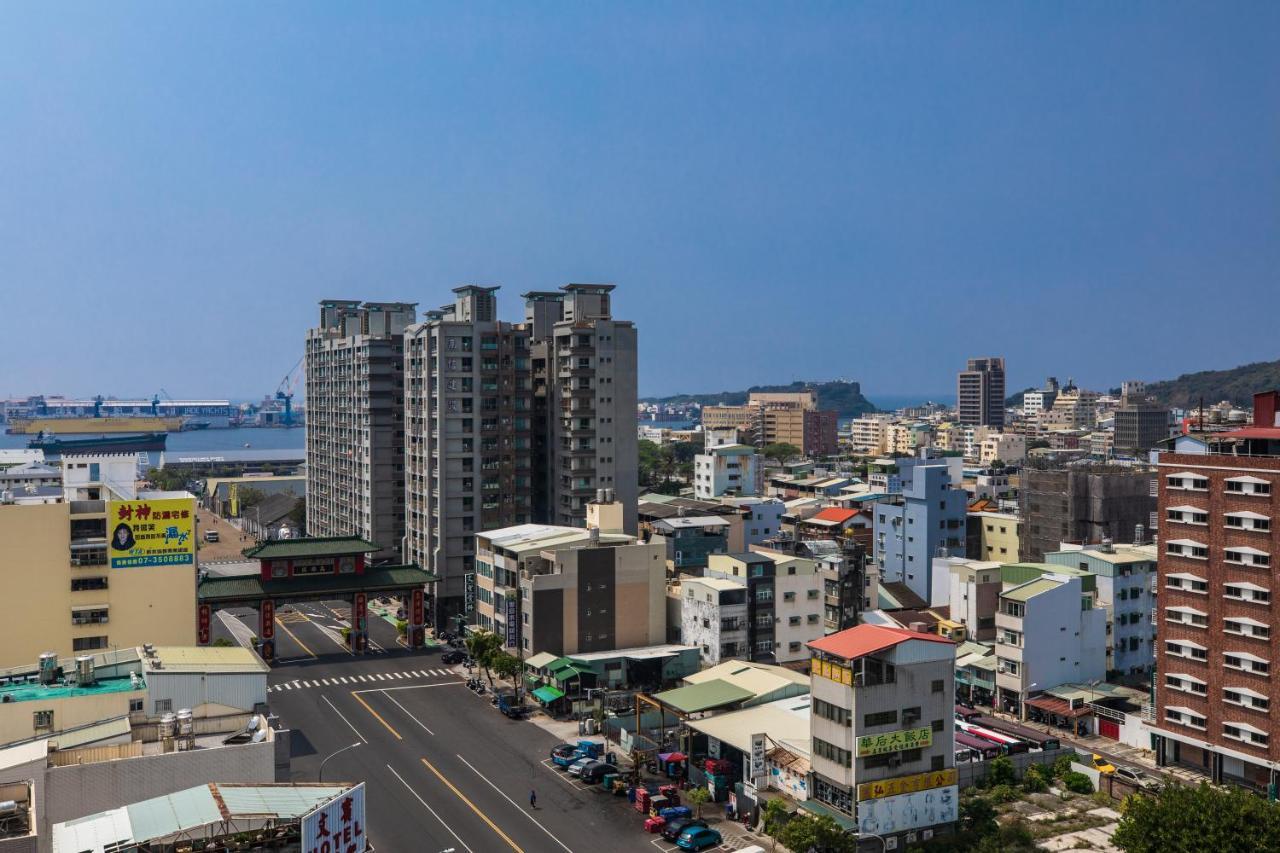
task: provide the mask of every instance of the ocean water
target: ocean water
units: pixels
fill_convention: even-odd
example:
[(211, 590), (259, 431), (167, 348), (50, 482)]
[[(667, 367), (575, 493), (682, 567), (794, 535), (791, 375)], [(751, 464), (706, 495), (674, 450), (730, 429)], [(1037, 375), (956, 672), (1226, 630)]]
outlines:
[[(301, 427), (287, 428), (259, 428), (211, 429), (169, 433), (166, 445), (166, 452), (218, 452), (247, 449), (270, 450), (302, 450), (305, 446), (305, 430)], [(32, 436), (0, 434), (0, 448), (25, 448)], [(152, 452), (151, 456), (153, 464), (158, 463), (159, 454)]]

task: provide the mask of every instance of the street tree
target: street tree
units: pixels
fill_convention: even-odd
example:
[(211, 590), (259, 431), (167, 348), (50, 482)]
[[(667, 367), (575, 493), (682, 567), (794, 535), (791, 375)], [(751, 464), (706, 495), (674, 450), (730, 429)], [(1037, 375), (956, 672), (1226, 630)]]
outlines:
[(1171, 785), (1158, 796), (1130, 796), (1124, 801), (1122, 817), (1112, 842), (1126, 853), (1153, 853), (1230, 850), (1234, 853), (1257, 853), (1280, 850), (1280, 806), (1239, 788), (1221, 788), (1202, 783), (1197, 786)]

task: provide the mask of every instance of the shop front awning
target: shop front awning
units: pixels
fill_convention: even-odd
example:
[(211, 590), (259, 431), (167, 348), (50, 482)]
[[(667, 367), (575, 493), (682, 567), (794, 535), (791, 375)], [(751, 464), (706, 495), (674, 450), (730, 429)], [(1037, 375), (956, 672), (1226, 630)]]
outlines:
[(548, 704), (559, 699), (563, 698), (565, 694), (560, 689), (547, 685), (538, 688), (532, 691), (533, 695), (544, 704)]

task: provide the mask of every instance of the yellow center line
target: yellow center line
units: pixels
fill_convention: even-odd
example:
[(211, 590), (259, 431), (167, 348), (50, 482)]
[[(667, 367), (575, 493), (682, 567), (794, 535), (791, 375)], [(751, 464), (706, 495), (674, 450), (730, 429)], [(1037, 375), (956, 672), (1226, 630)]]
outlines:
[(524, 853), (524, 851), (469, 799), (464, 795), (424, 757), (420, 759), (425, 766), (478, 816), (517, 853)]
[(375, 710), (359, 695), (355, 691), (351, 691), (351, 695), (377, 720), (393, 735), (400, 740), (404, 738)]
[(314, 659), (318, 656), (304, 644), (279, 618), (275, 618), (275, 622), (278, 627), (284, 631), (308, 654)]
[(338, 647), (342, 649), (350, 655), (353, 654), (348, 646), (333, 636), (321, 625), (313, 621), (308, 614), (301, 611), (296, 611), (303, 620), (316, 626), (323, 636), (335, 643)]

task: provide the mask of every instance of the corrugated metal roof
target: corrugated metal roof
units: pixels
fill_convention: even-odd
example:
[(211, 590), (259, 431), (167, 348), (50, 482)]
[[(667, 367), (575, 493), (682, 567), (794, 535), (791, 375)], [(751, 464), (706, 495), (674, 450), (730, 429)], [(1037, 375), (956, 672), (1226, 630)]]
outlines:
[(936, 635), (917, 632), (902, 628), (865, 624), (861, 624), (808, 643), (810, 648), (850, 660), (858, 658), (910, 641), (917, 641), (954, 644), (951, 640)]
[(159, 661), (159, 672), (170, 672), (230, 673), (235, 672), (262, 673), (270, 672), (270, 667), (256, 654), (250, 650), (239, 646), (228, 647), (164, 646), (155, 648), (155, 657), (143, 659), (148, 672), (156, 670)]
[(277, 817), (295, 818), (305, 814), (346, 791), (348, 786), (296, 786), (288, 785), (274, 786), (228, 785), (217, 785), (218, 792), (223, 802), (231, 813), (237, 815), (273, 815)]
[(59, 733), (47, 739), (50, 745), (63, 750), (94, 743), (111, 738), (117, 738), (131, 733), (131, 727), (127, 715), (115, 719), (103, 721), (69, 731)]
[(1015, 601), (1024, 602), (1037, 595), (1056, 589), (1062, 585), (1059, 581), (1048, 578), (1040, 578), (1023, 584), (1001, 593), (1001, 597)]
[(134, 835), (134, 840), (142, 841), (163, 837), (185, 828), (200, 826), (223, 820), (221, 813), (209, 785), (186, 789), (165, 796), (134, 803), (126, 807)]
[(753, 698), (754, 694), (750, 691), (720, 679), (687, 686), (655, 694), (653, 698), (681, 712), (692, 713), (719, 708)]

